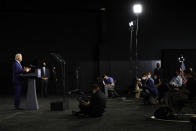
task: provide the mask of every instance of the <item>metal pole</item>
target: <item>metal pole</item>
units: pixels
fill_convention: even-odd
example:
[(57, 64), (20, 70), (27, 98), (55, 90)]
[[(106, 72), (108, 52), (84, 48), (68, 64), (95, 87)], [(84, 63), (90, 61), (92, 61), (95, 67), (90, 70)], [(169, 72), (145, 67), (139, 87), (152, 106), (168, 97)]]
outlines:
[[(65, 63), (63, 62), (63, 86), (64, 86), (64, 97), (66, 93), (68, 93), (68, 88), (67, 88), (67, 92), (65, 91), (66, 87), (65, 87)], [(66, 93), (65, 92), (66, 92)]]
[(129, 47), (130, 45), (129, 49), (129, 53), (130, 67), (130, 72), (133, 68), (134, 67), (130, 65), (132, 65), (133, 57), (133, 52), (132, 54), (133, 50), (133, 34), (134, 28), (132, 25), (130, 28), (131, 32), (130, 39), (130, 43)]
[(137, 78), (137, 72), (138, 74), (137, 69), (138, 71), (137, 63), (138, 51), (137, 53), (138, 39), (138, 34), (139, 26), (138, 21), (138, 17), (137, 15), (136, 26), (136, 41), (135, 54), (135, 78)]
[[(132, 75), (135, 75), (131, 73), (133, 72), (134, 74), (133, 69), (134, 71), (134, 65), (133, 60), (134, 62), (133, 48), (133, 43), (134, 45), (133, 40), (133, 36), (134, 26), (132, 26), (134, 25), (130, 26), (131, 33), (130, 38), (129, 52), (129, 59), (130, 65), (129, 69), (131, 70), (129, 70), (130, 76), (130, 80), (132, 79)], [(131, 94), (132, 90), (130, 87), (128, 94)]]

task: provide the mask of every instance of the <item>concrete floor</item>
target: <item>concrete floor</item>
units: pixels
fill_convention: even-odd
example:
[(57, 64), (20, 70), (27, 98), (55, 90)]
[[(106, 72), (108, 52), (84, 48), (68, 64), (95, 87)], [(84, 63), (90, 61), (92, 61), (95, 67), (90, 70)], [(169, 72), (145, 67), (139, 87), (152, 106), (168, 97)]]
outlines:
[[(131, 99), (124, 101), (121, 99), (111, 99), (107, 100), (107, 108), (105, 113), (103, 117), (99, 118), (91, 118), (79, 119), (71, 115), (71, 110), (78, 110), (77, 106), (78, 104), (75, 97), (69, 98), (69, 109), (64, 111), (54, 112), (50, 112), (50, 102), (55, 101), (61, 99), (52, 97), (45, 99), (39, 99), (40, 111), (17, 111), (13, 110), (13, 97), (5, 97), (0, 99), (0, 131), (131, 131), (129, 130), (136, 131), (191, 131), (191, 124), (189, 123), (171, 122), (157, 121), (149, 119), (149, 114), (153, 114), (154, 110), (158, 108), (158, 105), (154, 106), (146, 106), (142, 105), (140, 101), (138, 101)], [(23, 97), (22, 103), (22, 107), (24, 106), (25, 100)]]

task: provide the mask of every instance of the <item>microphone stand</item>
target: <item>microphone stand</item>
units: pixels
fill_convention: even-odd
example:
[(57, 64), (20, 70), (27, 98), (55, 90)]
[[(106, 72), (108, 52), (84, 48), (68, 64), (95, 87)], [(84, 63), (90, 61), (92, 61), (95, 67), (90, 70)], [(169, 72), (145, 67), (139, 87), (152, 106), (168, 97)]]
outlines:
[(62, 79), (63, 93), (63, 100), (65, 103), (65, 97), (67, 93), (68, 95), (69, 93), (68, 94), (68, 90), (67, 88), (67, 92), (66, 94), (65, 81), (65, 67), (66, 63), (62, 57), (58, 54), (54, 53), (49, 53), (56, 58), (56, 60), (60, 62), (62, 73)]
[(62, 81), (64, 93), (63, 92), (64, 97), (68, 92), (68, 87), (66, 91), (65, 84), (65, 67), (66, 63), (62, 57), (58, 54), (55, 54), (57, 58), (61, 61), (62, 75)]

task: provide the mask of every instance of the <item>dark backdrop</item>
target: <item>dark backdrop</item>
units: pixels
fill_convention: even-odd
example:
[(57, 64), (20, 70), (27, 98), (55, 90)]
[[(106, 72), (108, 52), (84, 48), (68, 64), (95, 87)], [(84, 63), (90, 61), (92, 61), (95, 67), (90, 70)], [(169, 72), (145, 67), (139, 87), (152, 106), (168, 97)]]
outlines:
[[(6, 92), (8, 93), (12, 91), (11, 81), (11, 67), (15, 52), (21, 52), (24, 56), (24, 60), (23, 65), (27, 65), (33, 63), (38, 59), (43, 58), (51, 52), (56, 52), (62, 55), (68, 64), (78, 64), (81, 66), (80, 71), (81, 78), (80, 83), (81, 88), (88, 91), (91, 82), (92, 84), (96, 76), (106, 72), (120, 79), (119, 83), (120, 85), (119, 89), (126, 92), (132, 83), (132, 81), (128, 79), (132, 77), (132, 72), (129, 61), (129, 46), (130, 32), (128, 24), (129, 21), (135, 19), (134, 13), (129, 9), (136, 0), (120, 0), (116, 1), (112, 0), (96, 0), (92, 1), (88, 0), (80, 1), (81, 0), (59, 2), (61, 1), (15, 1), (1, 0), (0, 5), (0, 27), (1, 49), (0, 53), (1, 63), (1, 73), (2, 93)], [(167, 0), (162, 1), (152, 0), (139, 0), (144, 6), (143, 12), (139, 18), (139, 38), (138, 45), (139, 59), (145, 60), (160, 59), (161, 57), (161, 49), (187, 49), (196, 48), (195, 26), (194, 11), (194, 4), (190, 2), (182, 2), (175, 0), (171, 1)], [(104, 7), (106, 11), (99, 10)], [(111, 68), (107, 68), (109, 64)], [(105, 61), (107, 64), (103, 64)]]

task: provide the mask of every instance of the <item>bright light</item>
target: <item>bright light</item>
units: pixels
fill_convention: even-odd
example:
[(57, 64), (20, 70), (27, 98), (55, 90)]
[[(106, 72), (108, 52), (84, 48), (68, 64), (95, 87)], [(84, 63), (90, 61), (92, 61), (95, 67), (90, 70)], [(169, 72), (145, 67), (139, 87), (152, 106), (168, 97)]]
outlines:
[(129, 26), (132, 27), (134, 25), (132, 20), (130, 23), (129, 21)]
[(140, 4), (136, 4), (133, 6), (133, 10), (135, 14), (139, 14), (142, 13), (142, 5)]
[(181, 63), (185, 61), (185, 58), (182, 56), (178, 58), (178, 61)]

